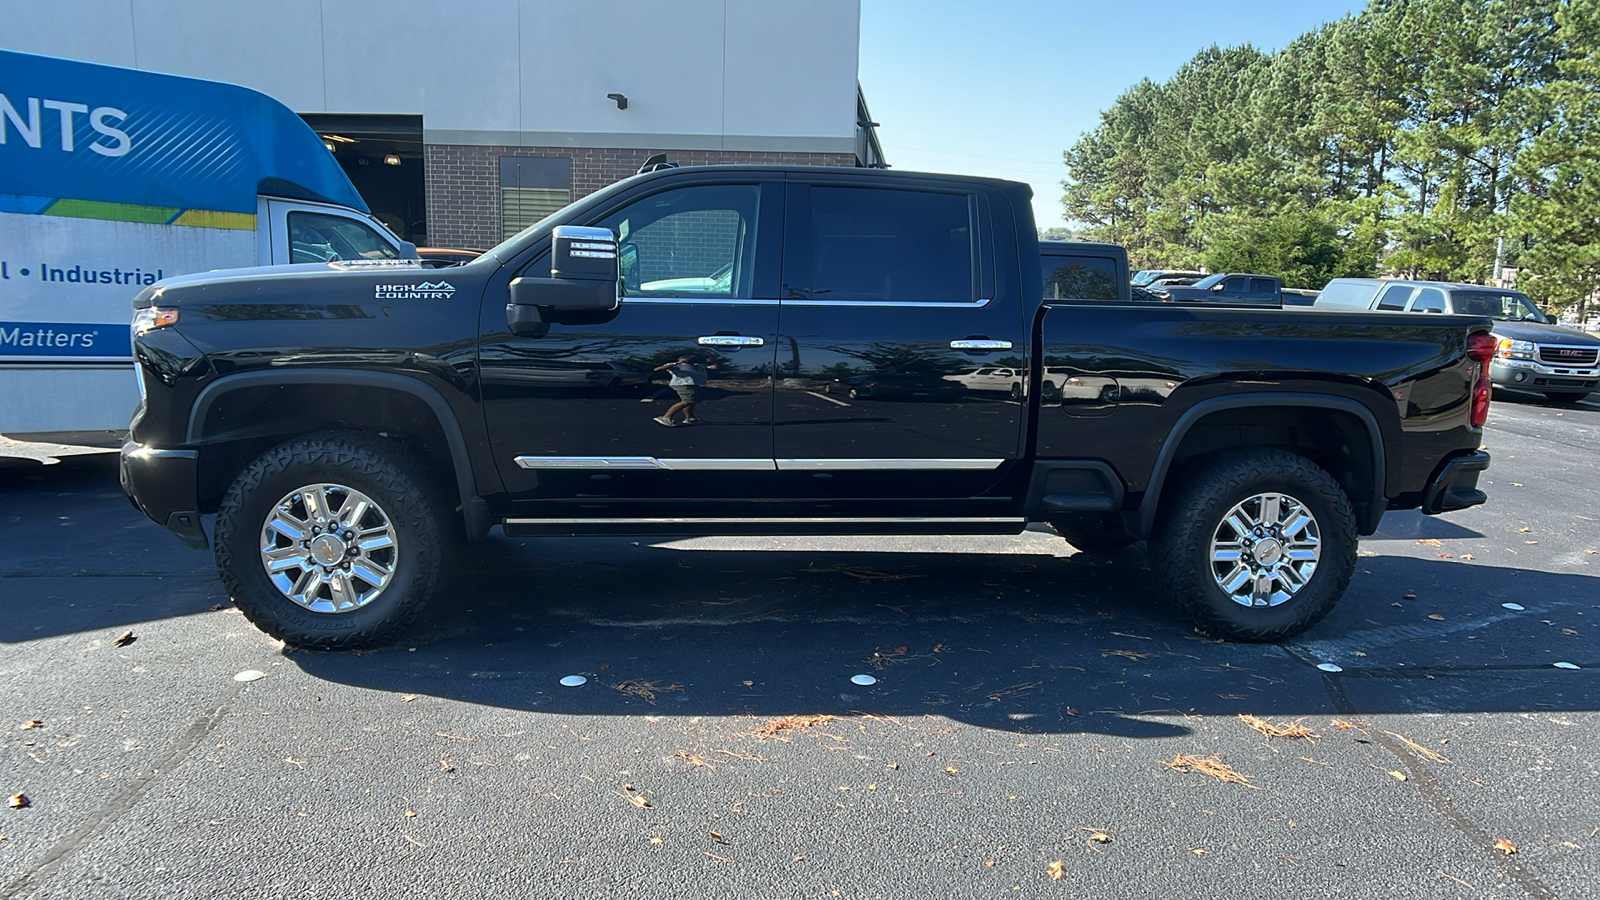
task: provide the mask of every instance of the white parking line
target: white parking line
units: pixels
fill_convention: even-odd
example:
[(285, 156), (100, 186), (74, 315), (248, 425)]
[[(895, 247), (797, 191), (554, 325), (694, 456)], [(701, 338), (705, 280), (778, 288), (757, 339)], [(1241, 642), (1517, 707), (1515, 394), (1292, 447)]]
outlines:
[(841, 407), (851, 407), (852, 404), (842, 401), (821, 393), (810, 391), (803, 392)]

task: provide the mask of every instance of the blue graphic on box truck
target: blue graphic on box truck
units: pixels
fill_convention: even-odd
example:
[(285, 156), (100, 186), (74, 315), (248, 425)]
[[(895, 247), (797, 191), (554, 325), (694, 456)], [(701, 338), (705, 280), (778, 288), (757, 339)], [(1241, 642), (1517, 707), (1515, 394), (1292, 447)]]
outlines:
[(138, 395), (129, 357), (129, 301), (140, 289), (166, 277), (199, 271), (292, 261), (283, 224), (288, 210), (347, 217), (373, 229), (401, 257), (413, 250), (384, 231), (319, 137), (294, 113), (270, 97), (240, 86), (0, 50), (0, 433), (124, 428)]

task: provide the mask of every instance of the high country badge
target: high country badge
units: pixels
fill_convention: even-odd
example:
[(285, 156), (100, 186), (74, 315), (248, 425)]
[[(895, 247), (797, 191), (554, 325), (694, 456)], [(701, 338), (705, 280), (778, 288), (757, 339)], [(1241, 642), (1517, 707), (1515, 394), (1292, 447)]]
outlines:
[(375, 285), (375, 299), (384, 300), (427, 299), (449, 299), (455, 292), (455, 287), (445, 281), (414, 284), (379, 283)]

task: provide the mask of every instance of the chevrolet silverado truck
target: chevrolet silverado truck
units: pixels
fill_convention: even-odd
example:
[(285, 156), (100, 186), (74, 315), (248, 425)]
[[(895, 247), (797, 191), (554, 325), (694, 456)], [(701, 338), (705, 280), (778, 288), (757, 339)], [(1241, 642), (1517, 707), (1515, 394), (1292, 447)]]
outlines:
[[(258, 627), (298, 648), (351, 649), (392, 638), (445, 583), (452, 553), (498, 526), (511, 535), (1014, 534), (1044, 522), (1086, 552), (1146, 541), (1157, 586), (1210, 634), (1252, 642), (1286, 638), (1320, 620), (1347, 589), (1359, 542), (1390, 508), (1439, 513), (1479, 504), (1492, 340), (1487, 319), (1146, 303), (1128, 301), (1126, 254), (1104, 245), (1039, 245), (1026, 185), (997, 180), (815, 167), (683, 167), (644, 173), (585, 197), (462, 266), (435, 271), (404, 261), (357, 261), (188, 275), (155, 284), (136, 297), (132, 330), (143, 395), (121, 455), (121, 482), (135, 505), (197, 550), (212, 546), (226, 593)], [(941, 388), (864, 401), (821, 388), (880, 375)], [(610, 370), (652, 373), (636, 392), (598, 392), (569, 373)], [(960, 379), (992, 367), (1022, 374), (1016, 394)]]

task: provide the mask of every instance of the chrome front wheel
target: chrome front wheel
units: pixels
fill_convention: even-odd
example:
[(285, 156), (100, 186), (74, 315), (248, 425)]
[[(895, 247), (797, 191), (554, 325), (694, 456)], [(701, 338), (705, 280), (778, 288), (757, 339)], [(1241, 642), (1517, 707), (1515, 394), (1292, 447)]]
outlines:
[(270, 581), (285, 598), (311, 611), (338, 614), (363, 607), (377, 598), (392, 581), (399, 549), (395, 527), (383, 509), (368, 495), (341, 484), (319, 483), (300, 487), (278, 499), (261, 530), (260, 559)]

